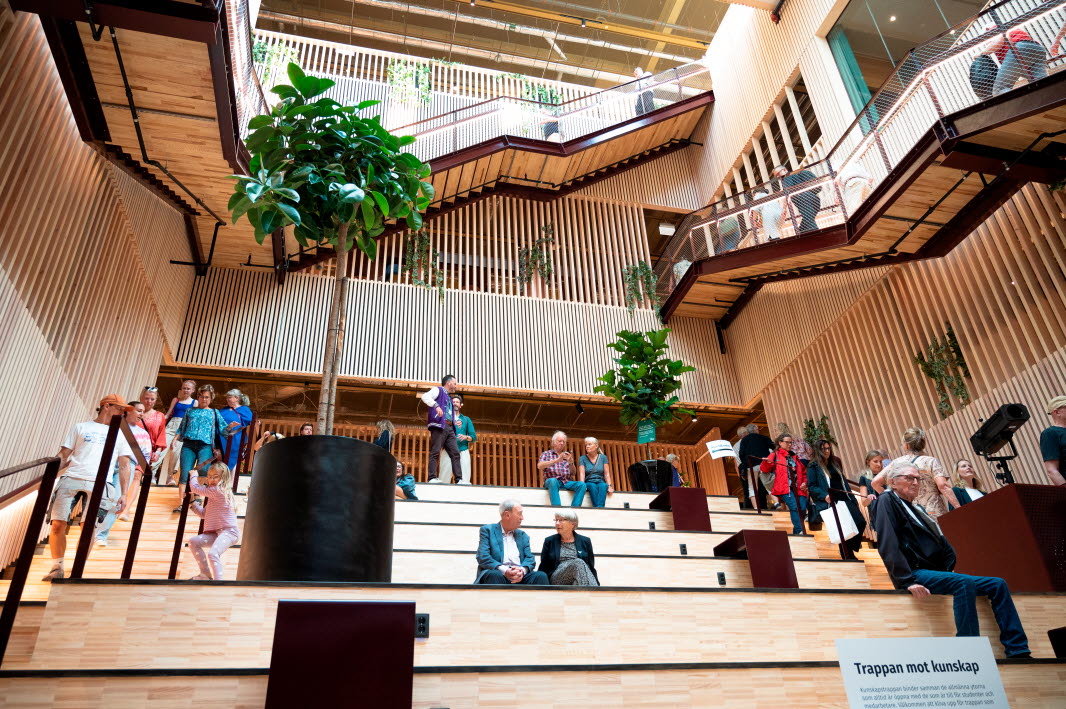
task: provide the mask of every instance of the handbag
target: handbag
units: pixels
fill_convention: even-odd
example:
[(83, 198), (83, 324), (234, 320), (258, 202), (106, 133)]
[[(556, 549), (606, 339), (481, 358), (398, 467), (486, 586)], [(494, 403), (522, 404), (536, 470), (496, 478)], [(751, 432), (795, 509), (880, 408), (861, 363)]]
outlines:
[(858, 530), (845, 501), (839, 501), (832, 507), (820, 512), (820, 516), (830, 539), (831, 543), (836, 544), (842, 543), (838, 531), (836, 519), (834, 515), (834, 508), (840, 521), (840, 529), (843, 533), (845, 541), (858, 535)]

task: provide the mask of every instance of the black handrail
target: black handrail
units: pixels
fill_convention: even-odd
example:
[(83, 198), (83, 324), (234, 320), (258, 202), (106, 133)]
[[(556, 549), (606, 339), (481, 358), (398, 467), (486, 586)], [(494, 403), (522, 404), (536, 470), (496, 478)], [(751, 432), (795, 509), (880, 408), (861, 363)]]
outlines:
[(2, 610), (0, 614), (0, 664), (2, 664), (9, 642), (11, 633), (36, 549), (55, 481), (60, 469), (60, 457), (39, 459), (22, 465), (7, 469), (0, 474), (3, 477), (39, 466), (44, 465), (45, 470), (40, 479), (40, 487), (33, 507)]

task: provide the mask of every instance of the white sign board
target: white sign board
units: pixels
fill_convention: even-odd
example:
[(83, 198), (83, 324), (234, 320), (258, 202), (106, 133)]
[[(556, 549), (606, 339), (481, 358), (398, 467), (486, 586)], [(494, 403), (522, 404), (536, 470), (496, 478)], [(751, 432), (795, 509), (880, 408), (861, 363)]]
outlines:
[(835, 640), (850, 709), (1010, 709), (988, 638), (981, 637), (945, 637)]
[(710, 454), (713, 459), (729, 457), (735, 458), (736, 455), (731, 443), (725, 440), (715, 440), (707, 442), (707, 447)]

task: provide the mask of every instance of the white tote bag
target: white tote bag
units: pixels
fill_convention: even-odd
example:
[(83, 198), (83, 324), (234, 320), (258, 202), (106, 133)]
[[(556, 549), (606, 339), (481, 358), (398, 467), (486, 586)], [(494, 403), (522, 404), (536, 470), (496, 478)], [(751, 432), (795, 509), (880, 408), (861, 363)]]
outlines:
[[(834, 504), (840, 521), (840, 528), (843, 532), (844, 538), (846, 540), (858, 535), (858, 530), (847, 506), (844, 501), (840, 501)], [(819, 513), (825, 529), (828, 533), (830, 540), (833, 544), (841, 544), (835, 516), (832, 508), (829, 508)]]

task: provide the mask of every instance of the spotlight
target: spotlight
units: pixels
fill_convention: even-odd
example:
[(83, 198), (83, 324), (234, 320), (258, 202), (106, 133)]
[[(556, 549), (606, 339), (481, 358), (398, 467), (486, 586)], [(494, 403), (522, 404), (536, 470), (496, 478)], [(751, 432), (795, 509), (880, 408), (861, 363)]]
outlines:
[[(1017, 453), (1012, 440), (1014, 433), (1029, 420), (1030, 415), (1024, 404), (1017, 403), (1013, 404), (1005, 404), (992, 414), (970, 438), (971, 445), (975, 453), (996, 464), (1001, 471), (994, 476), (1008, 485), (1015, 481), (1007, 463), (1016, 457)], [(997, 455), (1005, 445), (1010, 445), (1010, 453)]]
[(472, 6), (476, 6), (476, 0), (470, 0), (470, 5)]
[(892, 22), (896, 21), (896, 17), (897, 16), (893, 15), (889, 17), (890, 21), (891, 22)]
[(698, 417), (695, 415), (694, 414), (690, 421), (693, 423), (697, 423), (698, 421)]
[(581, 20), (580, 24), (582, 28), (586, 28), (587, 27), (586, 20), (587, 19), (581, 18)]
[(579, 416), (583, 414), (584, 410), (582, 404), (579, 402), (575, 404), (575, 407), (577, 411), (577, 415)]

